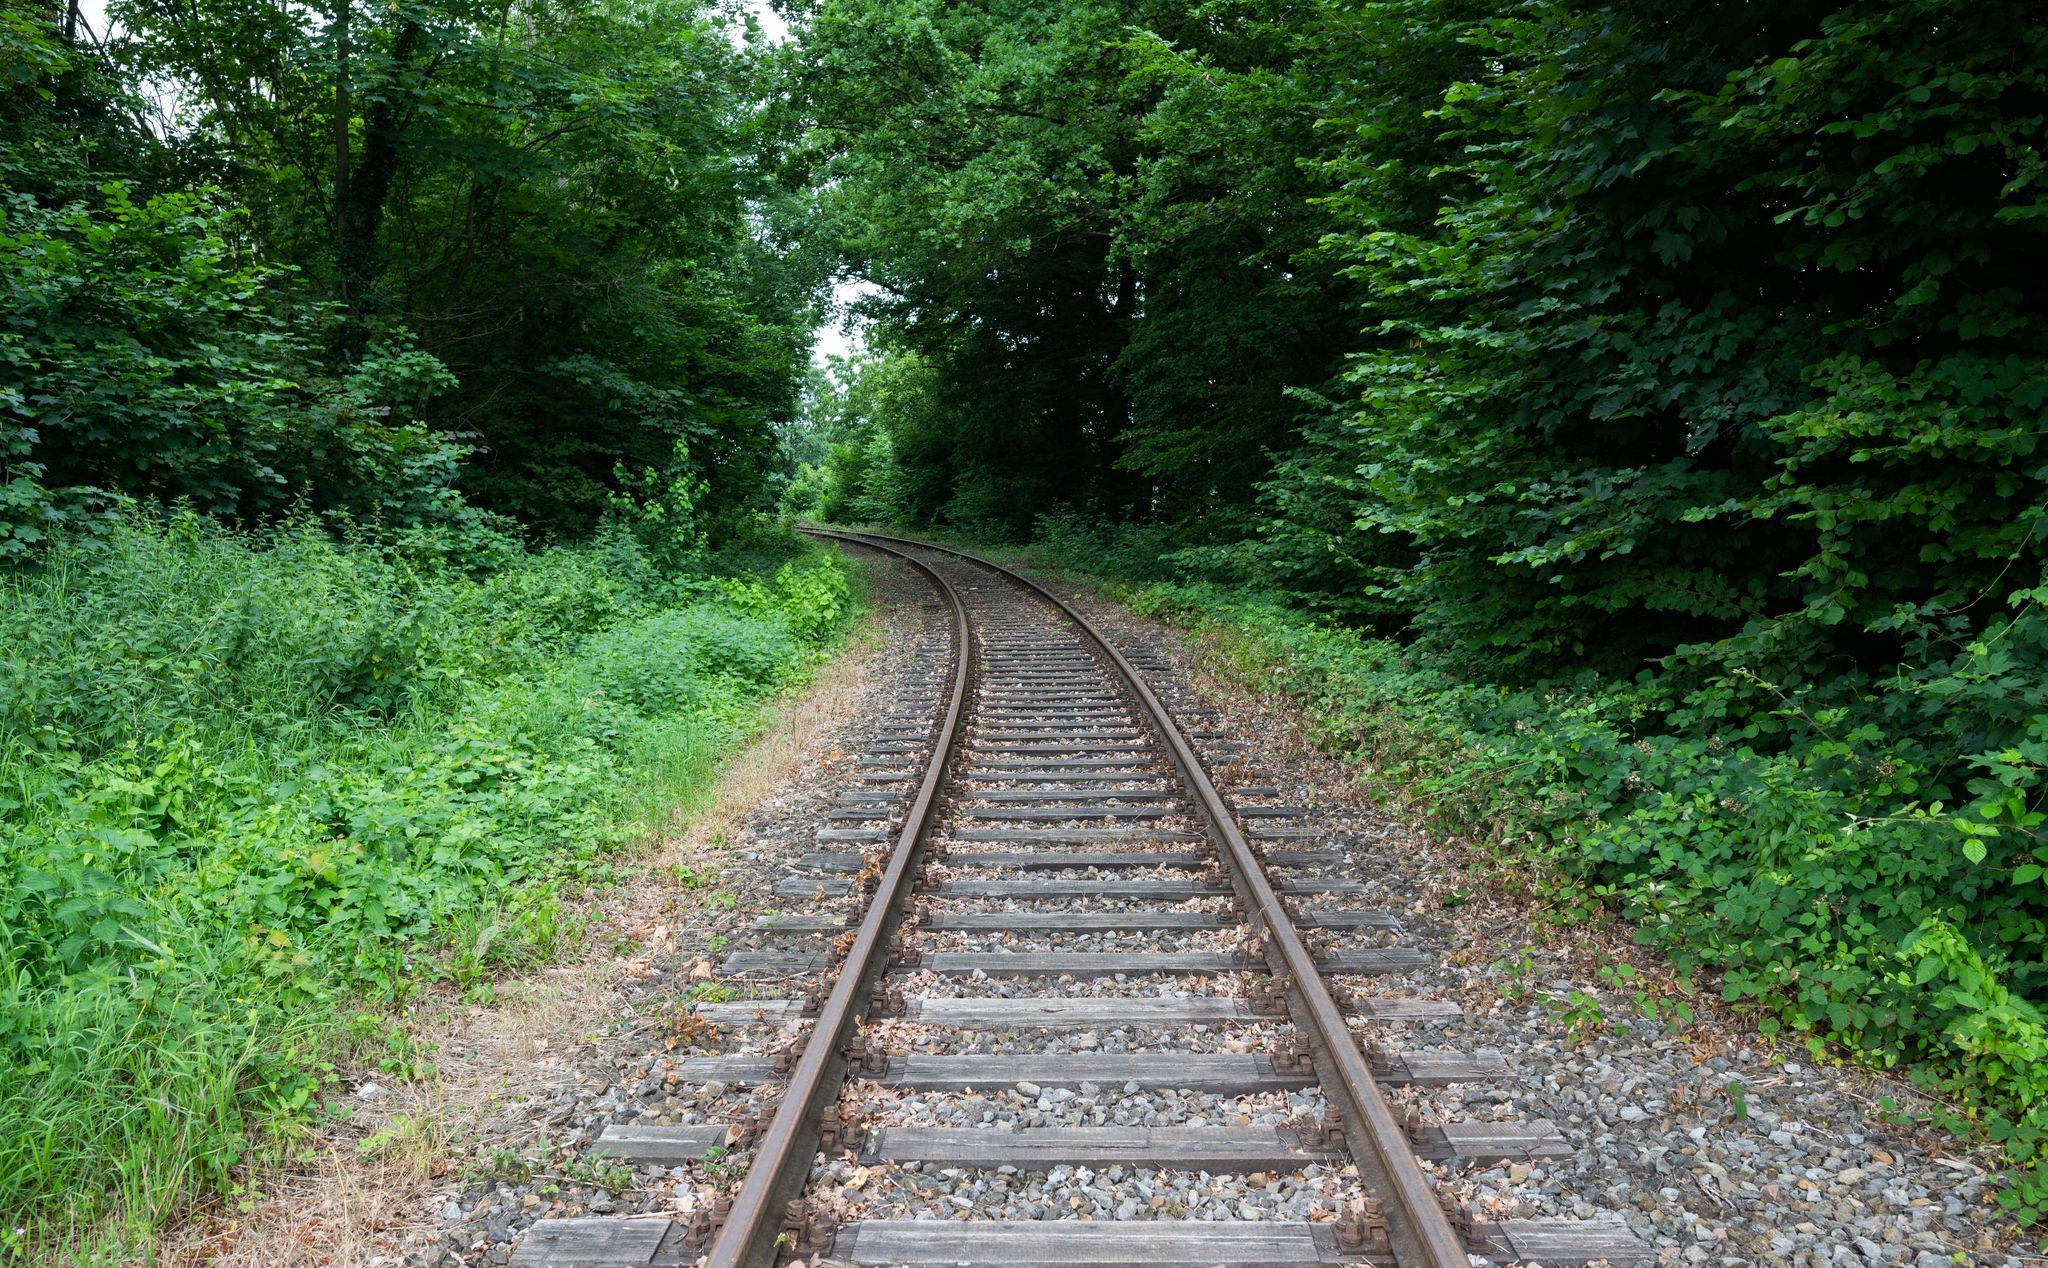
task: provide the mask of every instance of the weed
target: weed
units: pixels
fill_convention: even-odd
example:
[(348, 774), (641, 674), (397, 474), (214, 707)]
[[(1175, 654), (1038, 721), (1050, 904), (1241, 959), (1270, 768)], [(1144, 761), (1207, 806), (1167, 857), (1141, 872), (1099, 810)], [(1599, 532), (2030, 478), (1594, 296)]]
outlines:
[(1507, 979), (1498, 989), (1502, 997), (1512, 1003), (1519, 1004), (1525, 1001), (1535, 989), (1532, 979), (1535, 972), (1535, 960), (1533, 950), (1524, 948), (1519, 957), (1512, 961), (1504, 960), (1494, 961), (1493, 970)]
[(596, 1157), (571, 1156), (563, 1159), (555, 1170), (564, 1179), (576, 1184), (603, 1189), (616, 1194), (631, 1191), (635, 1186), (635, 1176), (632, 1167)]
[(426, 1113), (397, 1115), (383, 1128), (357, 1143), (358, 1154), (367, 1158), (374, 1157), (395, 1163), (415, 1175), (424, 1178), (432, 1175), (447, 1146), (446, 1128), (436, 1116)]
[(1551, 999), (1548, 1005), (1555, 1017), (1565, 1026), (1568, 1039), (1575, 1046), (1586, 1042), (1606, 1028), (1608, 1022), (1597, 997), (1591, 993), (1573, 988), (1561, 999)]
[(748, 1170), (746, 1163), (733, 1160), (725, 1146), (712, 1146), (705, 1151), (701, 1161), (702, 1169), (707, 1177), (716, 1182), (727, 1182), (743, 1178)]
[(492, 1149), (486, 1157), (468, 1170), (468, 1178), (474, 1181), (503, 1181), (516, 1184), (529, 1180), (535, 1172), (533, 1164), (515, 1151), (501, 1147)]
[(686, 891), (694, 891), (703, 889), (714, 883), (718, 877), (716, 871), (700, 872), (688, 865), (677, 863), (672, 866), (673, 877), (678, 885)]
[(403, 1021), (371, 1013), (357, 1012), (343, 1024), (351, 1054), (357, 1062), (372, 1062), (379, 1071), (397, 1080), (411, 1082), (428, 1078), (434, 1071), (431, 1047), (422, 1043)]
[(1694, 1021), (1694, 1014), (1689, 1004), (1677, 995), (1664, 993), (1643, 980), (1635, 967), (1623, 961), (1599, 967), (1596, 974), (1611, 987), (1629, 993), (1643, 1016), (1664, 1027), (1667, 1032), (1675, 1036), (1683, 1033)]

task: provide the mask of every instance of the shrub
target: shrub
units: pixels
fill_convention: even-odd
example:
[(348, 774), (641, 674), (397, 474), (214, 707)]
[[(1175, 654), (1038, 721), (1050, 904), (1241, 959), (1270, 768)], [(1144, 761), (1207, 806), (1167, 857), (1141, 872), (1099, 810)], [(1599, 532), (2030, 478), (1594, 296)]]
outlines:
[[(1789, 1026), (1822, 1053), (1838, 1044), (1881, 1066), (1903, 1065), (1950, 1096), (1965, 1118), (2002, 1144), (2018, 1171), (2002, 1200), (2032, 1216), (2048, 1197), (2037, 1154), (2048, 1127), (2047, 1030), (2040, 1008), (2044, 945), (2035, 829), (2023, 805), (2045, 762), (2029, 745), (1975, 755), (1974, 799), (1957, 808), (1916, 799), (1933, 781), (1929, 748), (1889, 736), (1877, 720), (1896, 703), (1875, 689), (1850, 705), (1815, 710), (1793, 693), (1766, 726), (1668, 714), (1654, 682), (1520, 690), (1470, 681), (1424, 653), (1213, 588), (1164, 584), (1137, 593), (1139, 610), (1197, 625), (1235, 668), (1301, 703), (1316, 739), (1442, 830), (1486, 844), (1578, 903), (1605, 900), (1686, 971), (1712, 970), (1726, 999), (1759, 1009), (1763, 1031)], [(1940, 664), (1900, 675), (1945, 697), (1963, 695), (2000, 656), (1985, 645), (1967, 665)], [(2041, 638), (2039, 595), (2028, 591), (2008, 632), (2023, 645)], [(2008, 685), (2016, 707), (2040, 717), (2039, 679)]]
[(93, 535), (59, 534), (36, 569), (0, 585), (0, 826), (10, 845), (0, 856), (0, 1205), (38, 1247), (138, 1240), (186, 1198), (228, 1183), (263, 1123), (307, 1112), (319, 1090), (318, 1044), (342, 995), (397, 996), (413, 990), (461, 923), (579, 874), (701, 788), (762, 697), (793, 680), (853, 606), (840, 566), (813, 553), (760, 578), (670, 577), (648, 567), (629, 540), (515, 555), (481, 578), (367, 538), (339, 540), (304, 522), (259, 535), (228, 530), (191, 511), (158, 517), (123, 511)]

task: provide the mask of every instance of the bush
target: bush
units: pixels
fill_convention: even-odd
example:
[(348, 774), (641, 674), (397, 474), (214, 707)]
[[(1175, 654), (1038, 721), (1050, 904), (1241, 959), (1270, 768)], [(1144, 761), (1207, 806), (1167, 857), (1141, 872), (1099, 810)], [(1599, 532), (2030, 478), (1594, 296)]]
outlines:
[(0, 212), (0, 368), (13, 386), (0, 387), (0, 459), (6, 466), (0, 501), (0, 559), (24, 558), (54, 528), (76, 518), (79, 490), (102, 490), (188, 504), (220, 518), (272, 517), (296, 504), (429, 525), (467, 514), (451, 490), (464, 448), (414, 422), (430, 399), (454, 386), (453, 375), (401, 333), (371, 348), (361, 363), (337, 378), (316, 356), (327, 313), (287, 302), (287, 273), (260, 262), (248, 248), (240, 218), (209, 191), (176, 191), (141, 197), (123, 183), (48, 206), (27, 193), (6, 199)]
[(306, 1112), (319, 1088), (318, 1042), (340, 996), (402, 996), (433, 970), (454, 925), (592, 867), (703, 785), (760, 700), (798, 675), (853, 606), (836, 559), (813, 553), (760, 578), (670, 577), (649, 568), (628, 540), (514, 556), (481, 579), (367, 539), (339, 541), (305, 522), (260, 535), (227, 530), (192, 512), (155, 518), (124, 511), (93, 536), (59, 535), (36, 570), (0, 586), (0, 826), (11, 844), (0, 860), (0, 1205), (37, 1246), (141, 1237), (187, 1197), (228, 1184), (262, 1123)]
[(1055, 566), (1128, 581), (1158, 581), (1173, 574), (1167, 557), (1175, 544), (1185, 538), (1185, 529), (1160, 525), (1116, 524), (1065, 508), (1038, 516), (1030, 541), (1031, 555)]
[(1164, 584), (1138, 592), (1138, 610), (1196, 625), (1240, 672), (1283, 690), (1302, 706), (1316, 739), (1443, 830), (1488, 845), (1524, 872), (1532, 868), (1572, 902), (1606, 901), (1685, 972), (1712, 970), (1726, 999), (1757, 1008), (1766, 1033), (1789, 1025), (1822, 1055), (1837, 1044), (1880, 1066), (1905, 1065), (1961, 1108), (1953, 1126), (1982, 1128), (2020, 1169), (2002, 1200), (2030, 1216), (2048, 1199), (2039, 1146), (2048, 1130), (2048, 1023), (2043, 1023), (2044, 933), (2038, 815), (2025, 807), (2048, 759), (2035, 738), (1977, 753), (1966, 805), (1927, 802), (1945, 746), (1985, 738), (1974, 719), (1930, 745), (1901, 739), (1880, 725), (1900, 689), (1960, 700), (1987, 688), (2036, 731), (2048, 705), (2038, 675), (1998, 673), (2048, 634), (2039, 591), (2022, 592), (2000, 640), (1970, 648), (1967, 662), (1925, 665), (1845, 706), (1820, 708), (1787, 691), (1775, 716), (1742, 724), (1669, 713), (1654, 681), (1522, 690), (1471, 681), (1425, 653), (1208, 587)]

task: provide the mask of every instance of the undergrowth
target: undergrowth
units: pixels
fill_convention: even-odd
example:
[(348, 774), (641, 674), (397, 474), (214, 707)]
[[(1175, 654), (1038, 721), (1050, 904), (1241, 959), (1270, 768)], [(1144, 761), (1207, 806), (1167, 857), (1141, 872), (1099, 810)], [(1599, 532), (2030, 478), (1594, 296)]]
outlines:
[[(1945, 807), (1910, 796), (1933, 781), (1912, 744), (1891, 740), (1851, 703), (1813, 717), (1797, 698), (1782, 703), (1797, 743), (1654, 710), (1645, 682), (1523, 690), (1471, 681), (1409, 648), (1316, 619), (1288, 606), (1198, 584), (1155, 582), (1128, 591), (1134, 609), (1197, 630), (1226, 670), (1282, 693), (1298, 706), (1313, 739), (1438, 832), (1471, 840), (1555, 905), (1602, 905), (1630, 920), (1640, 942), (1661, 948), (1681, 972), (1711, 971), (1727, 1000), (1751, 1009), (1760, 1031), (1796, 1034), (1823, 1060), (1847, 1051), (1877, 1068), (1896, 1068), (1940, 1097), (1942, 1126), (1997, 1143), (2011, 1165), (1999, 1201), (2025, 1222), (2037, 1221), (2048, 1197), (2041, 1142), (2048, 1131), (2048, 1027), (2033, 997), (2040, 980), (2040, 944), (2023, 928), (2024, 910), (2000, 898), (1980, 842), (2002, 830), (2031, 844), (2038, 824), (2001, 821), (2038, 762), (2023, 752), (1984, 754), (1966, 805)], [(2002, 682), (1987, 662), (1979, 686), (2011, 694), (2028, 683)], [(2036, 641), (2042, 630), (2023, 619), (2009, 637)]]
[(131, 1253), (187, 1200), (230, 1188), (261, 1142), (315, 1113), (350, 1003), (400, 1000), (429, 977), (467, 986), (552, 953), (567, 935), (556, 882), (602, 876), (605, 858), (701, 789), (766, 697), (801, 675), (853, 606), (839, 561), (775, 533), (754, 544), (750, 576), (718, 576), (715, 564), (662, 568), (625, 528), (578, 548), (446, 552), (433, 543), (348, 540), (306, 523), (258, 535), (223, 529), (197, 516), (125, 514), (50, 547), (36, 568), (0, 583), (0, 1085), (0, 1259), (112, 1261)]

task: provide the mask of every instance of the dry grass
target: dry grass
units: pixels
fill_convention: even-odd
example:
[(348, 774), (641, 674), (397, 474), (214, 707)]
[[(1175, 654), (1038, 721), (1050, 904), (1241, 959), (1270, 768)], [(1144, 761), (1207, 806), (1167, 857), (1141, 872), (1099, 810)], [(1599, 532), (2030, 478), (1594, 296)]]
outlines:
[[(756, 738), (722, 768), (710, 797), (622, 861), (621, 885), (564, 899), (592, 929), (611, 932), (572, 943), (572, 958), (520, 978), (497, 981), (490, 1004), (466, 1002), (445, 986), (430, 987), (403, 1017), (391, 1018), (434, 1063), (424, 1078), (400, 1082), (377, 1070), (367, 1056), (342, 1071), (342, 1109), (287, 1152), (291, 1160), (261, 1168), (247, 1192), (215, 1199), (169, 1230), (156, 1249), (155, 1262), (190, 1268), (378, 1268), (438, 1238), (445, 1183), (481, 1147), (517, 1147), (531, 1142), (494, 1137), (492, 1122), (511, 1095), (571, 1081), (577, 1044), (631, 1011), (620, 987), (677, 950), (675, 928), (707, 896), (680, 883), (677, 867), (715, 871), (717, 855), (754, 806), (796, 778), (827, 733), (843, 724), (871, 686), (885, 653), (886, 608), (855, 627), (842, 654), (820, 668), (802, 692), (771, 707)], [(382, 1092), (368, 1099), (354, 1094), (371, 1082)]]
[[(451, 991), (436, 987), (393, 1023), (404, 1028), (421, 1051), (433, 1054), (434, 1068), (422, 1079), (398, 1081), (372, 1067), (345, 1072), (343, 1103), (288, 1164), (267, 1167), (249, 1193), (216, 1201), (171, 1231), (158, 1250), (163, 1263), (221, 1268), (358, 1268), (394, 1262), (403, 1252), (434, 1240), (441, 1205), (435, 1191), (474, 1147), (501, 1102), (517, 1088), (551, 1081), (550, 1067), (565, 1067), (576, 1038), (598, 1028), (622, 1007), (613, 985), (625, 971), (613, 956), (596, 951), (526, 979), (500, 983), (493, 1006), (464, 1004)], [(369, 1083), (383, 1090), (372, 1098), (355, 1095)]]

